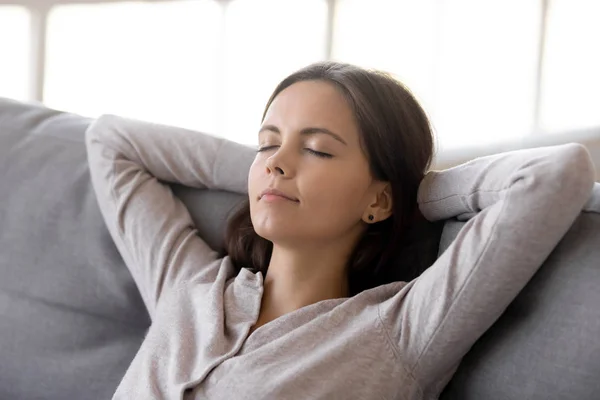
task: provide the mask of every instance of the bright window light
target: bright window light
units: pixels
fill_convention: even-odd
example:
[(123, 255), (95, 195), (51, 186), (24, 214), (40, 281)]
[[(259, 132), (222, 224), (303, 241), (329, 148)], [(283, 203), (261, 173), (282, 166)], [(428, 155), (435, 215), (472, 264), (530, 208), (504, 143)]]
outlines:
[(516, 0), (497, 2), (483, 2), (479, 0), (456, 0), (445, 2), (434, 0), (413, 1), (409, 0), (339, 0), (334, 50), (334, 58), (386, 70), (393, 73), (413, 91), (431, 118), (441, 148), (480, 146), (529, 134), (533, 126), (536, 63), (539, 34), (540, 2)]
[(222, 14), (222, 9), (216, 1), (135, 2), (59, 6), (52, 9), (48, 24), (47, 76), (44, 91), (44, 101), (48, 106), (94, 117), (107, 112), (214, 133), (217, 127), (217, 90), (215, 78), (218, 72), (217, 57)]
[[(328, 4), (335, 3), (331, 59), (389, 71), (409, 87), (431, 118), (440, 150), (463, 147), (484, 147), (507, 141), (517, 141), (535, 132), (536, 92), (543, 1), (506, 0), (501, 2), (474, 0), (284, 0), (172, 0), (168, 1), (131, 1), (61, 4), (49, 9), (43, 100), (48, 106), (92, 117), (108, 112), (217, 134), (242, 143), (255, 144), (263, 108), (277, 83), (289, 73), (327, 56)], [(600, 35), (600, 2), (589, 0), (551, 0), (547, 21), (542, 72), (539, 122), (543, 131), (558, 132), (600, 125), (600, 114), (596, 110), (600, 95), (600, 54), (596, 49)], [(0, 96), (29, 99), (30, 16), (24, 7), (0, 6)]]
[(443, 2), (440, 55), (437, 78), (438, 83), (436, 119), (442, 147), (464, 147), (485, 145), (525, 136), (531, 133), (534, 127), (535, 86), (539, 44), (541, 1), (508, 0), (496, 2), (474, 0), (456, 0), (451, 2)]
[(0, 6), (0, 52), (1, 56), (0, 67), (0, 96), (24, 101), (28, 99), (30, 64), (29, 50), (30, 40), (30, 15), (26, 8), (18, 6)]
[(543, 90), (541, 116), (541, 124), (544, 129), (551, 132), (562, 132), (575, 128), (586, 128), (600, 125), (600, 2), (592, 0), (552, 0), (550, 4), (545, 51), (545, 61), (543, 75)]

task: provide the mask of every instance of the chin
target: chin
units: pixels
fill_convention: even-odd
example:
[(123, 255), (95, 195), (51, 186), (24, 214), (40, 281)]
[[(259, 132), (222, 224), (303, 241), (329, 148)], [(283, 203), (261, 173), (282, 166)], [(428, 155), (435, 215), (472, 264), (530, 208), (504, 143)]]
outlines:
[(258, 215), (252, 214), (251, 217), (252, 222), (255, 232), (261, 237), (272, 242), (277, 242), (289, 239), (291, 235), (294, 236), (298, 229), (294, 229), (295, 224), (291, 222), (289, 217), (285, 218), (283, 215), (279, 216), (269, 212), (259, 212)]

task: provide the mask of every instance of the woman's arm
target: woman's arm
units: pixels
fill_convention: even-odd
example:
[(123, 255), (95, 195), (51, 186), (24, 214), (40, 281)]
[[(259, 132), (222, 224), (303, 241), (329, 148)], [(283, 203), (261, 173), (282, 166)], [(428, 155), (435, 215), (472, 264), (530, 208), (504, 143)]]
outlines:
[(221, 189), (245, 194), (247, 187), (247, 172), (254, 156), (252, 149), (221, 139), (189, 130), (144, 122), (110, 115), (103, 115), (91, 124), (86, 133), (86, 142), (91, 178), (100, 209), (112, 238), (137, 284), (151, 317), (163, 292), (194, 275), (196, 280), (210, 282), (216, 277), (216, 271), (201, 268), (216, 259), (218, 255), (200, 239), (187, 209), (164, 182), (170, 182), (198, 188)]
[(594, 176), (594, 168), (587, 150), (582, 145), (571, 144), (561, 146), (524, 150), (481, 158), (451, 169), (427, 174), (420, 187), (418, 199), (421, 212), (428, 220), (439, 220), (462, 216), (466, 218), (476, 214), (463, 228), (452, 244), (429, 269), (418, 278), (408, 283), (396, 295), (380, 304), (380, 315), (389, 335), (399, 361), (404, 363), (423, 388), (425, 398), (438, 394), (452, 377), (462, 358), (477, 340), (499, 317), (531, 278), (570, 227), (590, 197)]

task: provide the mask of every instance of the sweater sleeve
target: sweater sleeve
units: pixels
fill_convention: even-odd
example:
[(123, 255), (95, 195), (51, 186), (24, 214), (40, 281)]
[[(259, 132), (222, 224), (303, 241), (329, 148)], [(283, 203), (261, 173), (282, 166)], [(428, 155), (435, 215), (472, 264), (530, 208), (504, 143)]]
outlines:
[(247, 192), (247, 171), (254, 155), (251, 149), (226, 140), (193, 131), (109, 115), (103, 115), (93, 122), (86, 131), (86, 145), (91, 179), (100, 209), (109, 231), (136, 283), (151, 317), (162, 295), (179, 282), (192, 276), (201, 283), (215, 280), (217, 272), (205, 267), (216, 259), (217, 255), (198, 235), (188, 210), (165, 183), (175, 183), (197, 188), (219, 189), (242, 193)]
[(477, 340), (500, 316), (532, 277), (568, 230), (590, 197), (594, 179), (594, 166), (586, 149), (581, 145), (569, 144), (558, 146), (516, 151), (480, 158), (451, 169), (427, 174), (419, 187), (418, 201), (421, 212), (429, 220), (441, 220), (455, 217), (469, 219), (452, 244), (429, 269), (380, 304), (379, 312), (396, 355), (423, 388), (424, 398), (436, 398), (451, 378), (463, 357)]

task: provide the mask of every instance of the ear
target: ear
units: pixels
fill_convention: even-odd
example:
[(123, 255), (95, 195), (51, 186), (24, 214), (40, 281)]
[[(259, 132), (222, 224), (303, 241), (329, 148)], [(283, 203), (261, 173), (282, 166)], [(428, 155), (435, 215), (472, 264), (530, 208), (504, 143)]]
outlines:
[(380, 222), (389, 218), (392, 214), (393, 199), (392, 198), (391, 186), (386, 182), (375, 182), (373, 201), (367, 207), (363, 215), (362, 220), (367, 223), (373, 223)]

